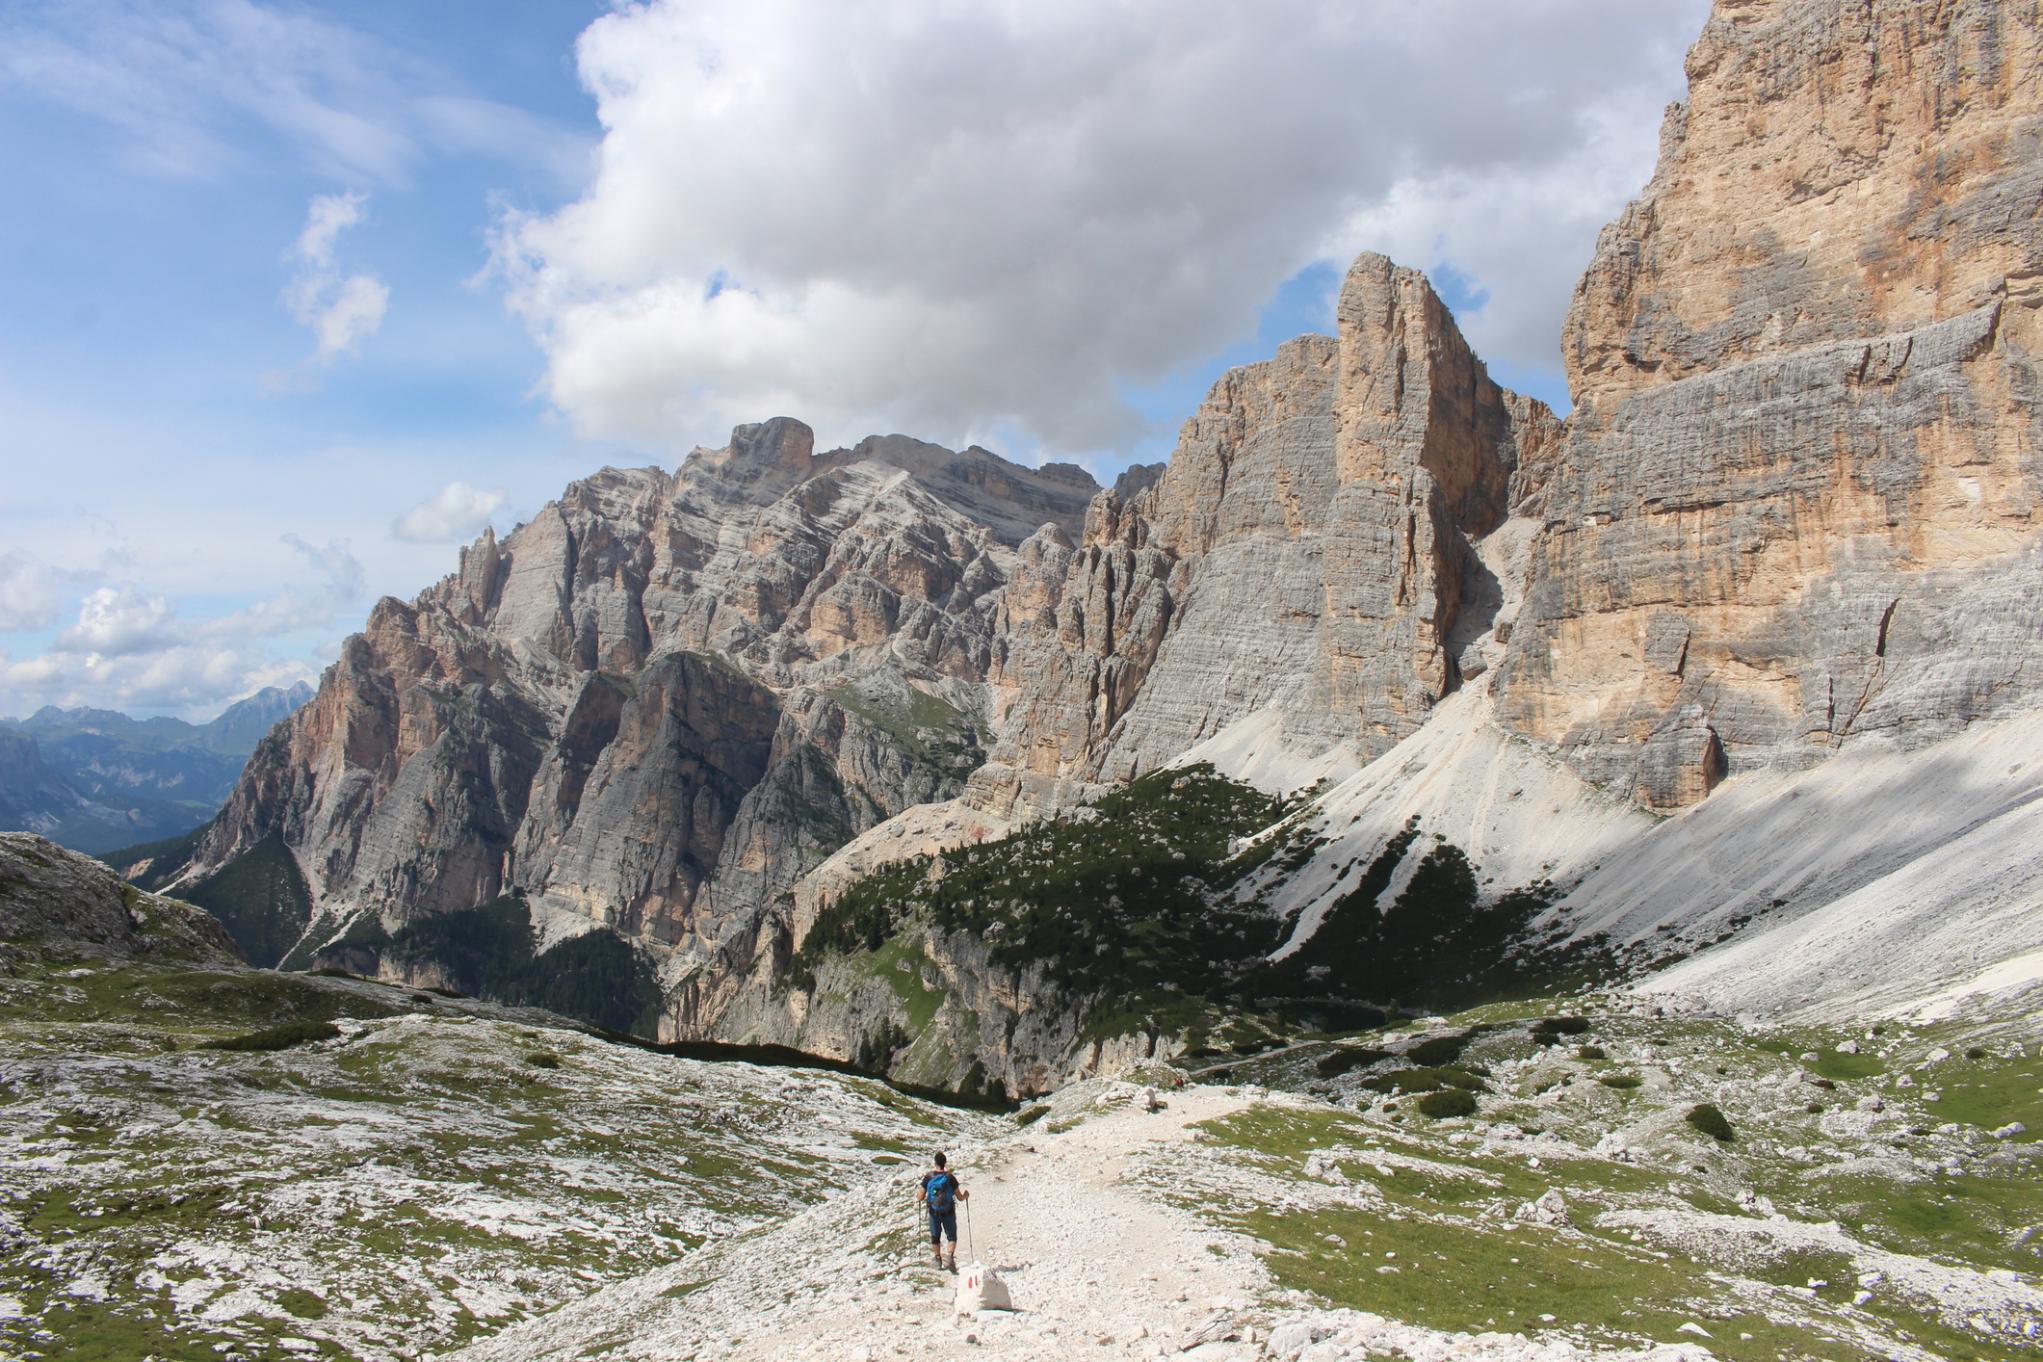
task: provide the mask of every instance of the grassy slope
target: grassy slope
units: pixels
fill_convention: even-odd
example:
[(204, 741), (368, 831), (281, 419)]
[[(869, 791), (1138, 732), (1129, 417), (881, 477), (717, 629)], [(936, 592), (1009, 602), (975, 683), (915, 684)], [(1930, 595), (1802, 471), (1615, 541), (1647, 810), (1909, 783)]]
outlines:
[[(1414, 1067), (1395, 1055), (1328, 1080), (1317, 1060), (1345, 1048), (1331, 1045), (1235, 1066), (1238, 1074), (1334, 1094), (1344, 1105), (1263, 1106), (1214, 1125), (1208, 1133), (1266, 1179), (1199, 1202), (1200, 1212), (1263, 1240), (1276, 1281), (1334, 1303), (1448, 1330), (1549, 1330), (1592, 1341), (1681, 1341), (1684, 1323), (1707, 1329), (1718, 1357), (1855, 1359), (1891, 1353), (1984, 1361), (2043, 1349), (2034, 1274), (2043, 1264), (2043, 1163), (2033, 1133), (2001, 1141), (1988, 1133), (2014, 1119), (2043, 1130), (2043, 1056), (2015, 1041), (1988, 1042), (1970, 1059), (1964, 1037), (1928, 1031), (1854, 1040), (1887, 1055), (1839, 1053), (1844, 1035), (1746, 1033), (1726, 1023), (1598, 1016), (1588, 1032), (1545, 1047), (1495, 1007), (1452, 1019), (1496, 1027), (1473, 1035), (1458, 1063), (1485, 1078), (1474, 1119), (1429, 1121), (1383, 1077)], [(1690, 1131), (1679, 1115), (1702, 1099), (1722, 1105), (1738, 1134), (1728, 1146)], [(1563, 1191), (1574, 1225), (1517, 1224), (1511, 1214), (1552, 1187)], [(2029, 1308), (1986, 1308), (1966, 1296), (2012, 1270)], [(1341, 1169), (1342, 1191), (1301, 1177), (1312, 1154)], [(1639, 1088), (1609, 1088), (1597, 1076), (1644, 1073)], [(1575, 1043), (1593, 1039), (1604, 1058), (1579, 1058)], [(1605, 1135), (1635, 1153), (1598, 1154)], [(1923, 1284), (1942, 1272), (1955, 1284), (1946, 1292)], [(1884, 1111), (1864, 1114), (1857, 1103), (1877, 1095)], [(1861, 1273), (1882, 1272), (1859, 1302)], [(1917, 1088), (1895, 1086), (1900, 1071), (1914, 1071)], [(1825, 1077), (1828, 1089), (1792, 1076)]]
[[(251, 972), (133, 968), (0, 978), (0, 1230), (12, 1243), (0, 1263), (0, 1355), (74, 1359), (197, 1358), (280, 1356), (281, 1339), (305, 1339), (319, 1357), (403, 1357), (479, 1335), (817, 1197), (898, 1160), (899, 1151), (970, 1119), (854, 1077), (682, 1060), (524, 1021), (489, 1008), (348, 980)], [(203, 1043), (283, 1022), (333, 1019), (343, 1037), (269, 1053), (206, 1050)]]

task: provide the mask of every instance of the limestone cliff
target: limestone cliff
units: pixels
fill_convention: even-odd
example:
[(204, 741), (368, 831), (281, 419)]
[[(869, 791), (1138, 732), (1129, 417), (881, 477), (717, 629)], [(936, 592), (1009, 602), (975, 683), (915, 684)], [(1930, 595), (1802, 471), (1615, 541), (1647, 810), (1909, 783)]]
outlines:
[(1689, 56), (1690, 101), (1668, 111), (1659, 168), (1642, 197), (1602, 234), (1569, 316), (1563, 344), (1577, 407), (1544, 493), (1527, 597), (1498, 690), (1506, 724), (1567, 751), (1583, 773), (1663, 810), (1693, 803), (1729, 772), (1816, 761), (1853, 736), (1877, 731), (1915, 742), (2034, 701), (2043, 640), (2037, 530), (2043, 523), (2043, 410), (2037, 403), (2043, 257), (2043, 27), (2032, 3), (1722, 3)]
[(1047, 530), (1021, 546), (1021, 564), (1001, 602), (992, 676), (995, 721), (1003, 731), (994, 758), (1038, 779), (1117, 783), (1156, 768), (1251, 712), (1279, 715), (1285, 744), (1304, 756), (1340, 746), (1367, 761), (1413, 731), (1459, 678), (1456, 640), (1483, 631), (1500, 597), (1473, 548), (1541, 478), (1560, 426), (1542, 405), (1499, 388), (1470, 351), (1449, 313), (1422, 275), (1367, 254), (1349, 271), (1339, 302), (1337, 338), (1306, 336), (1282, 346), (1274, 359), (1226, 374), (1187, 424), (1164, 473), (1138, 492), (1102, 494), (1077, 541)]

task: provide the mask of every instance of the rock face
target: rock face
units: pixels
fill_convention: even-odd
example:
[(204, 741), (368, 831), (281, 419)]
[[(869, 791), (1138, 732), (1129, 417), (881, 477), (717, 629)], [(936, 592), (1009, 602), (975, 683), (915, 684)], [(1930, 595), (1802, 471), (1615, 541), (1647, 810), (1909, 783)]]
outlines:
[(218, 920), (196, 907), (136, 889), (103, 864), (33, 834), (0, 833), (0, 966), (28, 956), (50, 963), (86, 959), (117, 962), (138, 959), (205, 964), (240, 963), (241, 955)]
[(2043, 507), (2043, 420), (2036, 363), (2043, 278), (2043, 99), (2033, 75), (2043, 61), (2043, 29), (2033, 5), (1727, 3), (1689, 54), (1691, 101), (1668, 112), (1659, 169), (1643, 195), (1603, 235), (1570, 314), (1563, 344), (1577, 407), (1538, 505), (1542, 518), (1526, 601), (1498, 689), (1505, 723), (1566, 750), (1583, 773), (1663, 810), (1695, 802), (1729, 771), (1815, 761), (1858, 733), (1882, 732), (1915, 742), (2033, 702), (2043, 643), (2037, 532)]
[(1543, 406), (1492, 383), (1424, 276), (1368, 254), (1351, 268), (1340, 299), (1338, 338), (1306, 336), (1282, 346), (1273, 360), (1229, 372), (1190, 419), (1162, 476), (1098, 498), (1077, 541), (1047, 530), (1021, 546), (1022, 565), (1001, 602), (993, 678), (995, 719), (1004, 727), (995, 758), (1040, 781), (1116, 782), (1144, 774), (1253, 712), (1279, 715), (1285, 744), (1302, 755), (1344, 746), (1366, 761), (1409, 734), (1459, 678), (1455, 640), (1484, 631), (1500, 597), (1474, 549), (1536, 482), (1558, 438), (1559, 424)]
[(460, 570), (412, 602), (380, 601), (305, 709), (263, 743), (187, 875), (205, 876), (279, 833), (304, 871), (316, 912), (287, 961), (304, 964), (352, 924), (373, 916), (384, 931), (520, 890), (548, 941), (600, 926), (696, 963), (714, 956), (728, 936), (748, 940), (762, 909), (851, 836), (915, 804), (953, 795), (981, 757), (980, 683), (992, 658), (994, 602), (1017, 559), (1013, 541), (1044, 523), (1076, 527), (1095, 484), (1075, 468), (1022, 469), (975, 448), (958, 454), (896, 436), (817, 456), (807, 426), (781, 420), (739, 428), (727, 449), (696, 452), (678, 472), (610, 469), (580, 483), (500, 543), (489, 533), (463, 553)]

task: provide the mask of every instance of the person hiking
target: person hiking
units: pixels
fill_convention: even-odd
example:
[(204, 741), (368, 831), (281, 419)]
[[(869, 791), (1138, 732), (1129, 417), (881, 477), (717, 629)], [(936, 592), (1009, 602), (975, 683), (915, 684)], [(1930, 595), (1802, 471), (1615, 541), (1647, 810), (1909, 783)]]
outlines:
[[(954, 1173), (948, 1169), (946, 1156), (942, 1151), (933, 1155), (933, 1168), (922, 1177), (918, 1198), (927, 1210), (934, 1262), (937, 1267), (955, 1272), (957, 1229), (956, 1204), (969, 1196)], [(943, 1250), (942, 1239), (948, 1236), (950, 1251), (947, 1261)]]

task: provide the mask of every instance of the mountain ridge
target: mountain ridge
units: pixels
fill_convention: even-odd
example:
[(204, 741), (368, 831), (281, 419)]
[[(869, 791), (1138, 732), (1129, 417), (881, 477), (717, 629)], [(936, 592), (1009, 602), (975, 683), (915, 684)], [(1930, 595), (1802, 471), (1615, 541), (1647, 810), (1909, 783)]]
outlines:
[(35, 832), (86, 852), (103, 853), (196, 828), (218, 811), (259, 739), (313, 695), (310, 684), (300, 681), (287, 688), (270, 686), (230, 705), (203, 725), (163, 716), (137, 720), (120, 711), (47, 705), (23, 719), (0, 719), (0, 828)]

